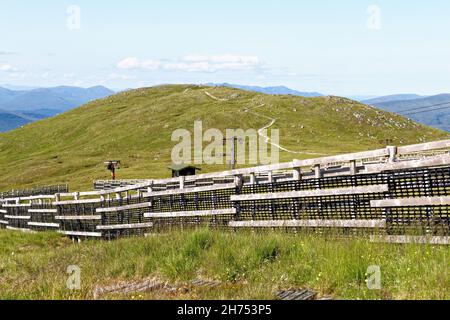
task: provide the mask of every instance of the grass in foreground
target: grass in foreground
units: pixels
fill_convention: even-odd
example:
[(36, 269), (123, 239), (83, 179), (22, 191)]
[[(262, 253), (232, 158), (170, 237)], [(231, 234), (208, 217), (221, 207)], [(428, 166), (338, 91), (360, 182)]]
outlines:
[[(260, 234), (246, 233), (232, 233), (206, 230), (169, 232), (152, 237), (127, 239), (112, 242), (90, 241), (74, 245), (70, 240), (51, 233), (27, 234), (0, 230), (0, 299), (92, 299), (95, 287), (152, 277), (156, 277), (172, 284), (182, 284), (198, 278), (222, 281), (223, 285), (213, 289), (200, 289), (178, 294), (145, 293), (118, 296), (110, 295), (102, 298), (156, 299), (275, 299), (274, 292), (279, 289), (296, 288), (312, 288), (322, 295), (330, 295), (338, 299), (450, 299), (450, 288), (447, 257), (450, 251), (448, 246), (372, 244), (363, 239), (337, 239), (316, 235), (296, 235), (277, 232)], [(371, 265), (380, 265), (382, 273), (382, 290), (369, 290), (365, 284), (367, 267)], [(81, 267), (81, 289), (76, 291), (67, 290), (66, 283), (68, 278), (67, 269), (71, 264)]]

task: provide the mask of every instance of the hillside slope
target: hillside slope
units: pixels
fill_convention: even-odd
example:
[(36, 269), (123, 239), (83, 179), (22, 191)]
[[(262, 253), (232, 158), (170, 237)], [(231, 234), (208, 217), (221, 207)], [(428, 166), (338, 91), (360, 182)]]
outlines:
[[(392, 139), (394, 144), (408, 144), (449, 138), (447, 133), (420, 125), (404, 118), (344, 98), (334, 97), (305, 98), (290, 96), (274, 96), (229, 88), (175, 85), (133, 90), (93, 102), (58, 116), (33, 123), (11, 132), (0, 134), (0, 190), (35, 185), (54, 183), (69, 183), (72, 189), (91, 188), (93, 179), (110, 177), (103, 165), (104, 160), (120, 159), (124, 166), (118, 173), (119, 178), (154, 178), (167, 177), (169, 173), (166, 168), (170, 161), (171, 151), (175, 143), (171, 142), (171, 134), (175, 129), (182, 128), (193, 130), (194, 121), (202, 119), (204, 128), (217, 128), (223, 130), (227, 128), (261, 128), (268, 125), (271, 119), (276, 119), (272, 127), (280, 129), (280, 145), (300, 153), (280, 152), (281, 161), (378, 148), (385, 145), (386, 139)], [(202, 166), (203, 172), (222, 170), (225, 166)]]

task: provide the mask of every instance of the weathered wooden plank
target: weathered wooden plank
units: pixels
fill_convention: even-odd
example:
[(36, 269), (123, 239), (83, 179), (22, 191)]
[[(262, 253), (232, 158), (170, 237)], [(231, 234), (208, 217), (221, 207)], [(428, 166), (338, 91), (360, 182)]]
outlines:
[(448, 140), (437, 141), (426, 143), (413, 145), (405, 146), (398, 147), (397, 150), (398, 154), (406, 154), (424, 151), (436, 150), (450, 148), (450, 139)]
[[(81, 192), (78, 194), (80, 197), (87, 196), (99, 196), (118, 193), (122, 193), (124, 192), (137, 190), (149, 187), (153, 184), (153, 180), (149, 180), (149, 181), (144, 183), (140, 183), (123, 187), (113, 188), (115, 189), (103, 190), (93, 191)], [(64, 197), (70, 197), (74, 196), (74, 193), (62, 193), (61, 196)]]
[(450, 205), (450, 196), (443, 196), (441, 197), (429, 197), (407, 198), (398, 199), (376, 200), (372, 200), (370, 203), (372, 208), (377, 208), (400, 207), (406, 207), (429, 206), (441, 206)]
[(79, 200), (63, 201), (53, 202), (52, 205), (63, 205), (80, 204), (91, 204), (100, 203), (104, 201), (105, 200), (100, 199), (87, 199)]
[(326, 165), (331, 163), (348, 162), (354, 160), (358, 160), (382, 157), (385, 157), (389, 155), (388, 149), (387, 148), (381, 149), (369, 151), (354, 153), (325, 157), (312, 159), (300, 160), (293, 160), (294, 167), (307, 167), (317, 165)]
[(7, 208), (13, 208), (17, 207), (18, 208), (27, 207), (31, 207), (31, 204), (3, 204), (2, 207)]
[(450, 245), (450, 237), (446, 236), (394, 236), (390, 236), (371, 236), (370, 238), (371, 242), (391, 243), (402, 244), (423, 244), (444, 245)]
[(20, 197), (9, 198), (3, 199), (2, 198), (0, 202), (14, 202), (21, 201), (40, 200), (48, 200), (55, 199), (55, 195), (40, 195), (36, 196)]
[(9, 224), (9, 222), (4, 220), (0, 220), (0, 224), (7, 225)]
[(33, 222), (28, 222), (29, 227), (30, 226), (41, 227), (58, 228), (60, 227), (60, 225), (56, 223), (49, 223)]
[(234, 208), (230, 208), (232, 209), (224, 209), (208, 210), (198, 211), (170, 212), (148, 213), (144, 214), (144, 217), (149, 218), (168, 218), (191, 217), (210, 216), (221, 215), (236, 214), (236, 209)]
[(174, 195), (183, 194), (194, 193), (210, 191), (220, 190), (231, 189), (235, 189), (236, 187), (237, 186), (233, 183), (230, 184), (216, 185), (207, 186), (203, 187), (198, 187), (182, 189), (174, 189), (162, 191), (148, 193), (144, 193), (143, 196), (146, 197), (153, 197), (169, 195)]
[(98, 213), (115, 212), (127, 210), (138, 209), (147, 208), (151, 208), (152, 204), (151, 202), (146, 202), (148, 203), (144, 203), (129, 205), (117, 207), (101, 208), (97, 208), (96, 211)]
[(397, 170), (430, 167), (434, 167), (448, 165), (450, 164), (450, 155), (440, 155), (421, 160), (404, 161), (398, 162), (381, 164), (367, 165), (364, 171), (362, 172), (367, 173), (376, 173), (380, 172)]
[(148, 181), (148, 182), (136, 184), (137, 185), (132, 185), (118, 188), (114, 189), (113, 192), (106, 191), (106, 192), (111, 193), (120, 193), (124, 192), (137, 190), (149, 187), (153, 185), (153, 181), (151, 180)]
[(53, 213), (55, 214), (59, 211), (56, 209), (30, 209), (29, 208), (28, 213)]
[(102, 237), (102, 233), (100, 232), (87, 232), (69, 231), (63, 231), (59, 230), (58, 233), (69, 236), (73, 236), (90, 237)]
[(295, 227), (315, 227), (338, 228), (386, 228), (386, 220), (378, 219), (380, 220), (275, 220), (253, 221), (230, 221), (229, 226), (235, 228), (272, 228)]
[(30, 220), (31, 218), (31, 216), (17, 216), (9, 215), (5, 215), (4, 217), (5, 219), (20, 220)]
[(20, 199), (25, 201), (30, 200), (50, 200), (55, 199), (55, 195), (39, 195), (35, 196), (21, 197)]
[(19, 228), (8, 226), (6, 226), (6, 229), (9, 230), (14, 231), (18, 231), (28, 233), (36, 233), (30, 229), (23, 228)]
[[(252, 173), (258, 173), (271, 171), (284, 170), (289, 170), (294, 168), (294, 164), (291, 162), (286, 163), (282, 163), (270, 165), (254, 167), (250, 168), (239, 169), (227, 171), (211, 173), (197, 175), (195, 176), (190, 176), (186, 177), (186, 181), (189, 182), (194, 180), (198, 180), (219, 178), (223, 178), (236, 176), (243, 175), (248, 175)], [(174, 182), (178, 181), (175, 179), (168, 179), (163, 181), (165, 183)], [(156, 180), (154, 184), (158, 184), (163, 180)]]
[(0, 209), (0, 213), (5, 214), (7, 214), (7, 210)]
[(81, 216), (57, 216), (56, 215), (55, 220), (66, 220), (70, 221), (75, 220), (102, 220), (102, 216), (100, 215), (93, 215), (83, 216), (79, 215)]
[(235, 195), (230, 197), (230, 201), (242, 201), (265, 200), (278, 199), (297, 198), (314, 197), (318, 197), (340, 195), (351, 195), (360, 194), (377, 193), (386, 192), (389, 190), (388, 185), (385, 184), (381, 185), (367, 186), (359, 187), (339, 188), (327, 189), (323, 189), (304, 191), (280, 192), (279, 193), (261, 194)]
[(99, 230), (112, 230), (129, 229), (133, 229), (148, 228), (153, 227), (153, 223), (138, 223), (136, 224), (132, 224), (112, 225), (105, 225), (97, 226), (96, 229)]

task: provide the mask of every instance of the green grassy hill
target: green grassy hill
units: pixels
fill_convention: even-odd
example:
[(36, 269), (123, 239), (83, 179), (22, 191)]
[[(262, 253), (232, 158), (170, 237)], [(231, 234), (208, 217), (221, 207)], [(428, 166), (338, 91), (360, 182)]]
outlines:
[[(205, 87), (189, 85), (170, 85), (134, 90), (96, 101), (56, 117), (30, 124), (17, 130), (0, 135), (0, 190), (56, 183), (69, 183), (72, 190), (91, 188), (93, 179), (109, 178), (109, 174), (102, 165), (104, 161), (110, 159), (121, 159), (123, 167), (118, 173), (119, 178), (158, 178), (170, 176), (166, 168), (171, 161), (170, 156), (174, 143), (170, 141), (173, 130), (180, 128), (193, 129), (194, 120), (202, 120), (205, 128), (218, 128), (223, 130), (227, 128), (257, 129), (266, 126), (270, 121), (267, 117), (277, 119), (273, 127), (280, 130), (280, 145), (300, 153), (279, 152), (282, 161), (372, 149), (384, 146), (386, 139), (391, 139), (393, 144), (408, 144), (449, 138), (448, 133), (420, 125), (405, 118), (372, 108), (344, 98), (334, 97), (306, 98), (290, 96), (275, 96), (221, 87)], [(203, 172), (222, 170), (224, 166), (203, 166)]]

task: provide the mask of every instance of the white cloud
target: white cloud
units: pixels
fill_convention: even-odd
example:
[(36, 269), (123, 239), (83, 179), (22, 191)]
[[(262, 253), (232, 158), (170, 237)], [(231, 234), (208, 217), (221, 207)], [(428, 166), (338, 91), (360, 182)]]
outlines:
[(174, 61), (163, 62), (158, 60), (150, 60), (142, 61), (135, 57), (130, 57), (121, 61), (116, 65), (120, 69), (137, 69), (154, 70), (161, 69), (173, 71), (194, 72), (212, 73), (219, 71), (233, 71), (252, 70), (263, 67), (263, 64), (257, 56), (244, 56), (227, 54), (225, 55), (210, 56), (200, 55), (189, 55), (181, 59)]
[(183, 58), (181, 62), (165, 64), (165, 68), (171, 70), (177, 70), (191, 72), (206, 72), (229, 71), (237, 71), (257, 69), (263, 65), (257, 56), (243, 56), (227, 54), (225, 55), (210, 56), (198, 55), (189, 55)]
[(118, 63), (117, 66), (120, 69), (138, 69), (155, 70), (160, 68), (161, 64), (161, 62), (156, 60), (150, 60), (140, 61), (138, 58), (134, 57), (128, 57)]

